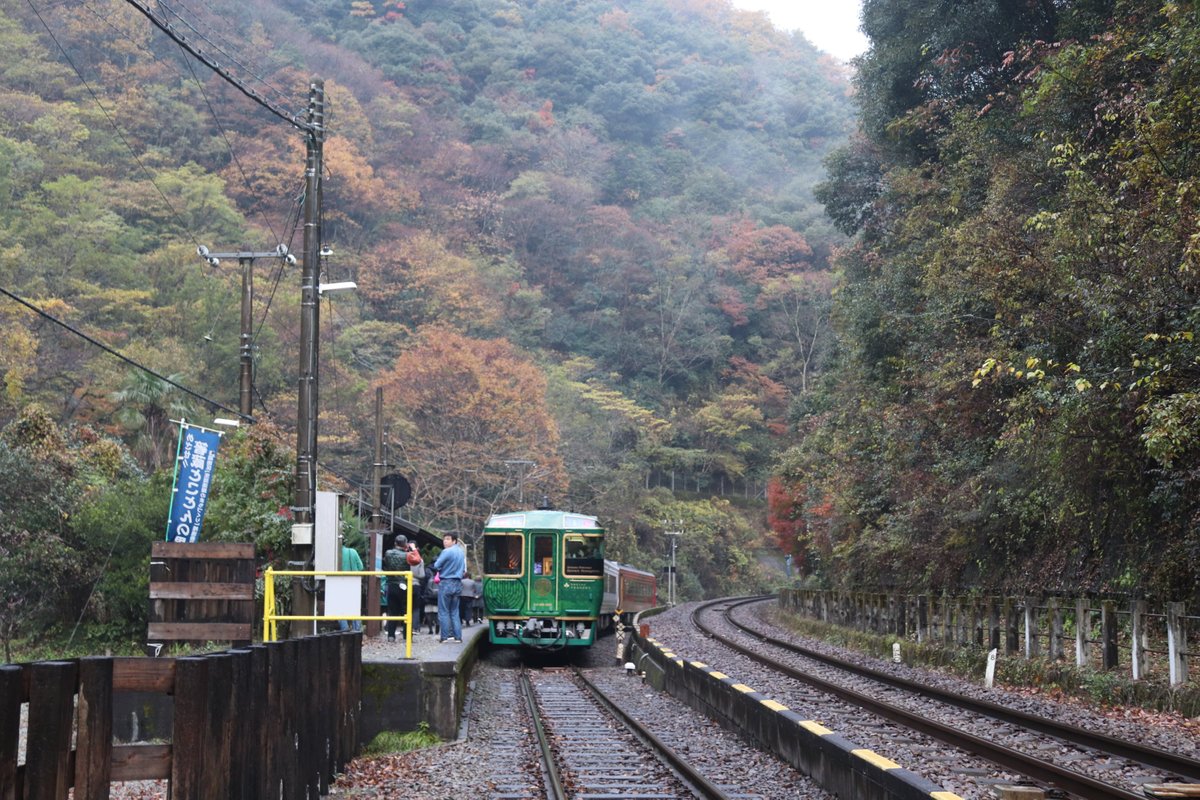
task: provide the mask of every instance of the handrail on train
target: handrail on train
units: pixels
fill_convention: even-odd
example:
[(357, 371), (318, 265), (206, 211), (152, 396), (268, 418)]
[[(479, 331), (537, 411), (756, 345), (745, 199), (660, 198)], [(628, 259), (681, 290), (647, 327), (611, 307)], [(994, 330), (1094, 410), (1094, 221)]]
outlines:
[[(278, 570), (268, 567), (264, 572), (264, 599), (263, 642), (270, 642), (278, 640), (277, 625), (278, 620), (293, 621), (403, 621), (405, 628), (405, 659), (411, 658), (413, 625), (412, 600), (413, 581), (411, 571), (312, 571)], [(302, 577), (329, 576), (339, 577), (390, 576), (405, 576), (406, 584), (406, 613), (399, 617), (390, 617), (386, 615), (370, 616), (290, 615), (275, 614), (275, 596), (274, 579), (279, 576)]]

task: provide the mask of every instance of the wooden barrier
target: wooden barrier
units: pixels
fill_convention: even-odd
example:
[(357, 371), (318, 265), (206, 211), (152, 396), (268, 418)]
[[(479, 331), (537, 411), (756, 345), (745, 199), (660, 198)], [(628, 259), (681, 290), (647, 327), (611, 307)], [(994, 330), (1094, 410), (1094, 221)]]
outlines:
[(1200, 618), (1186, 615), (1184, 603), (1162, 603), (1156, 608), (1141, 599), (1120, 604), (1114, 599), (1038, 597), (1007, 598), (974, 596), (882, 594), (831, 590), (787, 589), (781, 593), (781, 604), (788, 609), (817, 620), (882, 635), (893, 635), (953, 647), (971, 644), (1031, 659), (1044, 653), (1054, 661), (1072, 655), (1077, 666), (1109, 670), (1119, 669), (1125, 661), (1135, 681), (1157, 675), (1174, 687), (1189, 682), (1188, 657), (1200, 654), (1189, 646), (1189, 631), (1194, 637)]
[[(361, 675), (361, 634), (347, 631), (187, 658), (95, 658), (0, 666), (0, 800), (66, 800), (71, 787), (75, 800), (107, 799), (111, 782), (147, 779), (168, 779), (173, 800), (280, 797), (290, 800), (325, 794), (332, 779), (358, 751), (359, 742)], [(112, 716), (114, 694), (136, 691), (174, 695), (174, 728), (170, 744), (113, 745)], [(26, 762), (19, 765), (20, 709), (28, 701)]]
[(254, 596), (255, 576), (254, 547), (253, 543), (204, 543), (180, 544), (169, 542), (154, 542), (151, 549), (150, 616), (147, 639), (149, 643), (184, 642), (202, 643), (214, 641), (229, 642), (236, 646), (248, 645), (252, 641), (255, 619)]

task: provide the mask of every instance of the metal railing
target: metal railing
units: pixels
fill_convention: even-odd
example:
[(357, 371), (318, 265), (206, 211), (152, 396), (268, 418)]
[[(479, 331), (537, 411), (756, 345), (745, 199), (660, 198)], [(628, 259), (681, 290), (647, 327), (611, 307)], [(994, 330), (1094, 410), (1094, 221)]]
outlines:
[[(412, 600), (413, 581), (411, 571), (312, 571), (278, 570), (268, 567), (264, 573), (264, 595), (263, 642), (272, 642), (278, 639), (277, 626), (278, 621), (403, 621), (405, 629), (405, 658), (411, 658), (413, 625)], [(376, 616), (304, 615), (276, 614), (274, 579), (281, 576), (296, 577), (379, 577), (403, 576), (406, 581), (406, 613), (400, 617), (390, 617), (385, 614)]]

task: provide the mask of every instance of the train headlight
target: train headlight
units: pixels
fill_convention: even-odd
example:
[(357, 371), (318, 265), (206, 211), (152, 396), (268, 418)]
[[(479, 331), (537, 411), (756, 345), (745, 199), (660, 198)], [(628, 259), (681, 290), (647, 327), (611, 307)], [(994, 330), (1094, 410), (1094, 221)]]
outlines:
[(586, 628), (585, 624), (581, 622), (577, 622), (575, 628), (575, 633), (578, 638), (584, 638), (585, 634)]

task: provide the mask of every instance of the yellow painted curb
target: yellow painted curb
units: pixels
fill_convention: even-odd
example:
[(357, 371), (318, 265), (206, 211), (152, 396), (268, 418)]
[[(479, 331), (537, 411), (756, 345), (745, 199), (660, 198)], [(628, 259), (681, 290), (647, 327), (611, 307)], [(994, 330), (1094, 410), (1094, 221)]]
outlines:
[(869, 763), (886, 771), (901, 768), (899, 764), (888, 759), (868, 749), (858, 749), (851, 752)]

